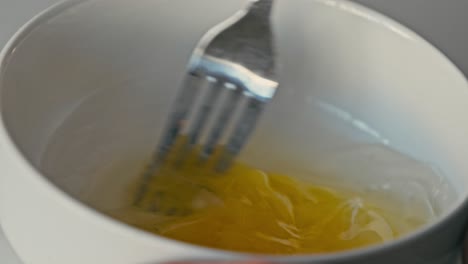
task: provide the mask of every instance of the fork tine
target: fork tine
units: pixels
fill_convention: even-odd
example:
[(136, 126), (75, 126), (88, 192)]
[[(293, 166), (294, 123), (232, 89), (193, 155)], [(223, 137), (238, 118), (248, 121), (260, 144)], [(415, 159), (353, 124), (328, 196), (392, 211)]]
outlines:
[(229, 168), (233, 159), (240, 151), (246, 142), (249, 136), (255, 128), (256, 122), (260, 115), (264, 107), (265, 102), (261, 101), (254, 97), (249, 96), (246, 108), (242, 114), (240, 119), (237, 124), (226, 146), (221, 155), (217, 165), (216, 170), (220, 172), (224, 171)]
[(204, 129), (211, 114), (212, 110), (218, 99), (220, 95), (222, 90), (222, 84), (215, 79), (211, 77), (207, 77), (209, 84), (208, 91), (206, 96), (203, 100), (202, 104), (198, 112), (195, 117), (194, 122), (188, 134), (188, 140), (184, 144), (180, 150), (180, 155), (176, 162), (178, 166), (185, 158), (190, 152), (192, 147), (197, 144), (199, 138)]
[(146, 196), (149, 186), (149, 185), (152, 180), (157, 169), (159, 168), (161, 160), (153, 160), (144, 171), (142, 177), (142, 181), (138, 187), (138, 189), (134, 196), (133, 203), (134, 206), (142, 206), (142, 203)]
[(174, 108), (171, 113), (163, 135), (161, 139), (160, 144), (157, 150), (155, 157), (156, 160), (163, 160), (173, 145), (177, 137), (182, 130), (187, 120), (187, 116), (188, 112), (193, 105), (195, 96), (200, 88), (201, 84), (201, 78), (192, 74), (191, 74), (186, 77), (183, 84), (182, 89), (179, 93), (174, 104)]
[(199, 137), (207, 123), (209, 117), (215, 104), (221, 93), (222, 89), (222, 84), (215, 79), (209, 79), (210, 84), (208, 90), (209, 88), (208, 94), (204, 100), (202, 105), (196, 117), (195, 122), (189, 133), (189, 143), (194, 146), (197, 142)]
[(232, 118), (234, 110), (239, 102), (240, 101), (241, 89), (229, 83), (225, 84), (229, 91), (226, 103), (222, 108), (221, 112), (217, 118), (209, 135), (206, 143), (202, 151), (201, 155), (201, 159), (205, 160), (212, 155), (217, 144), (223, 133), (226, 129), (228, 124)]
[(142, 203), (147, 193), (149, 184), (153, 178), (154, 175), (160, 166), (162, 162), (174, 143), (179, 133), (183, 128), (189, 110), (194, 103), (194, 99), (196, 94), (200, 88), (201, 81), (199, 77), (192, 74), (185, 77), (181, 90), (177, 96), (175, 103), (164, 131), (161, 139), (160, 144), (148, 166), (145, 170), (142, 176), (142, 183), (140, 184), (135, 196), (133, 203), (136, 206)]

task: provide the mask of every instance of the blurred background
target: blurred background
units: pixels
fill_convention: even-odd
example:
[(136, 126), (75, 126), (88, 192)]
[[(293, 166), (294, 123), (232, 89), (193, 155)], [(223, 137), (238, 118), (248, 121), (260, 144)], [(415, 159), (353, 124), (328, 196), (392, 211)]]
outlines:
[[(434, 44), (456, 63), (468, 75), (468, 16), (466, 16), (468, 9), (468, 0), (352, 0), (377, 10), (393, 18), (419, 33)], [(0, 0), (0, 46), (3, 46), (10, 36), (23, 24), (38, 12), (60, 0)], [(290, 1), (293, 3), (294, 0), (279, 0), (282, 1)]]

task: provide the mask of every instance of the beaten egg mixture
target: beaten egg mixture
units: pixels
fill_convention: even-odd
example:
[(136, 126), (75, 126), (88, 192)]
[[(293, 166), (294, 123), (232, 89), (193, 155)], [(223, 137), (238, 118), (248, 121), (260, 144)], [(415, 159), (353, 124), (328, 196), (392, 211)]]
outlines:
[(363, 197), (351, 193), (316, 185), (285, 175), (267, 172), (239, 163), (234, 164), (226, 173), (216, 173), (213, 169), (213, 164), (201, 162), (195, 153), (176, 166), (176, 161), (170, 157), (160, 168), (149, 185), (148, 193), (140, 204), (109, 213), (113, 216), (129, 224), (159, 235), (186, 242), (209, 247), (235, 251), (266, 254), (291, 254), (336, 252), (380, 243), (394, 239), (401, 235), (389, 219), (384, 209), (374, 205)]

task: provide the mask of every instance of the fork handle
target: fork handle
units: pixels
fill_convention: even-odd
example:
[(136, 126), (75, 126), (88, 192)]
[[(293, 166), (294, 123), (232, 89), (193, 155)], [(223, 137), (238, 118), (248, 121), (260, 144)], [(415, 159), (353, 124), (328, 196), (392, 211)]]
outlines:
[(271, 12), (273, 5), (274, 0), (251, 0), (252, 2), (251, 6), (249, 8), (249, 13), (251, 13), (253, 15), (259, 16), (263, 18), (269, 18), (271, 14)]

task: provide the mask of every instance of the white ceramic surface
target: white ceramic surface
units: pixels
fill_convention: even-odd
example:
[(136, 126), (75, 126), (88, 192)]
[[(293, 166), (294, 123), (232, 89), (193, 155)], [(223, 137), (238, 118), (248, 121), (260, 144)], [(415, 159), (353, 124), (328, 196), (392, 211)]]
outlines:
[(5, 264), (20, 264), (22, 263), (19, 258), (13, 250), (7, 240), (3, 233), (3, 229), (0, 229), (0, 263)]
[[(181, 73), (191, 48), (204, 30), (240, 6), (242, 1), (223, 3), (205, 0), (189, 4), (185, 1), (139, 1), (135, 3), (109, 0), (82, 4), (57, 16), (54, 12), (67, 6), (61, 6), (25, 27), (3, 52), (2, 113), (7, 129), (20, 151), (15, 148), (4, 130), (0, 134), (0, 151), (2, 166), (5, 170), (0, 179), (0, 219), (12, 244), (27, 263), (143, 263), (188, 257), (234, 257), (228, 254), (192, 247), (158, 238), (111, 221), (67, 196), (48, 181), (44, 181), (33, 167), (20, 157), (22, 152), (33, 166), (41, 170), (41, 156), (53, 133), (72, 110), (87, 98), (95, 96), (104, 100), (91, 105), (89, 119), (75, 122), (79, 129), (76, 137), (101, 135), (104, 152), (87, 152), (86, 147), (67, 165), (86, 164), (103, 155), (114, 163), (121, 158), (127, 161), (130, 154), (139, 161), (151, 150), (152, 140), (160, 128), (152, 123), (163, 118), (180, 76), (167, 73)], [(271, 139), (286, 133), (311, 130), (307, 118), (307, 103), (293, 100), (319, 98), (348, 110), (380, 131), (399, 148), (415, 157), (436, 163), (457, 187), (461, 197), (466, 197), (468, 169), (464, 162), (468, 141), (463, 137), (468, 131), (464, 121), (468, 107), (467, 84), (460, 72), (438, 52), (411, 32), (373, 12), (347, 2), (297, 0), (296, 4), (279, 8), (277, 22), (284, 69), (295, 69), (284, 72), (282, 83), (296, 90), (285, 90), (279, 103), (273, 104), (257, 134), (269, 134)], [(293, 259), (315, 263), (445, 263), (440, 258), (454, 252), (466, 215), (460, 210), (453, 212), (435, 227), (422, 230), (409, 237), (386, 245), (333, 256)], [(54, 178), (61, 173), (50, 172), (49, 179), (73, 196), (80, 198), (81, 190), (76, 188), (87, 181), (72, 173), (68, 179)], [(286, 126), (276, 130), (271, 129), (273, 113), (283, 121)], [(304, 119), (304, 126), (288, 131), (287, 123)], [(208, 3), (221, 11), (215, 16), (207, 16), (205, 12)], [(293, 137), (299, 144), (315, 141), (300, 133)], [(257, 147), (270, 142), (257, 136), (253, 141)], [(138, 113), (155, 113), (149, 118), (138, 118)], [(269, 148), (283, 149), (281, 140)], [(260, 151), (255, 156), (264, 156), (267, 163), (269, 158)], [(142, 164), (134, 163), (129, 166), (132, 170)], [(291, 113), (295, 113), (295, 120), (287, 120)], [(109, 119), (109, 114), (117, 114), (119, 118)], [(114, 129), (119, 122), (123, 129)], [(286, 104), (291, 112), (283, 111)]]
[[(14, 252), (3, 233), (3, 232), (0, 228), (0, 263), (5, 264), (24, 264)], [(455, 264), (462, 264), (461, 259), (462, 258), (458, 258), (455, 262)]]

